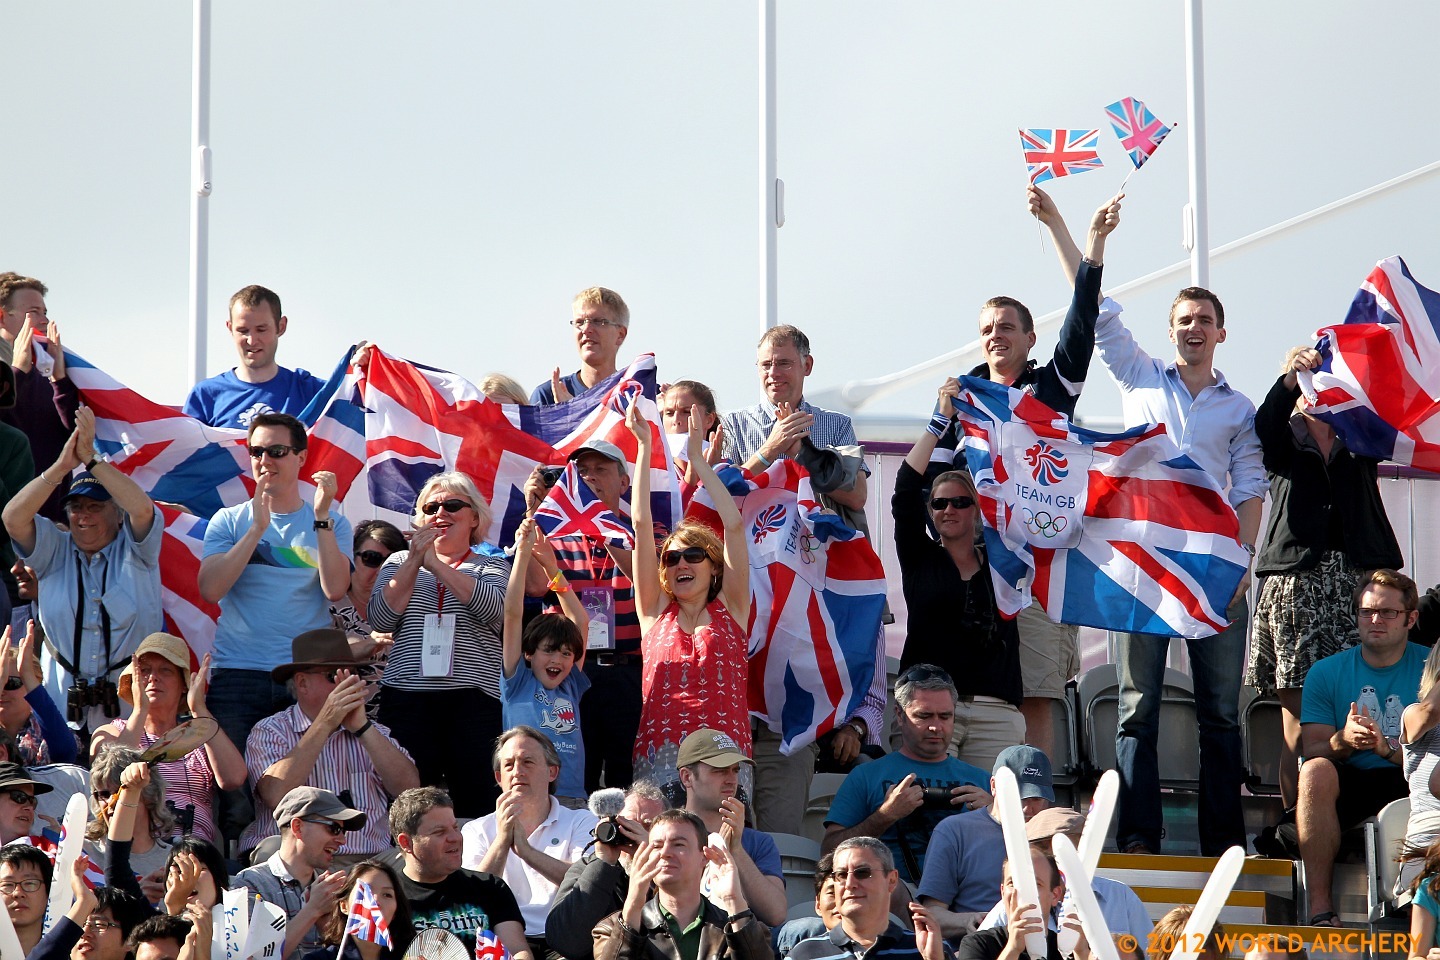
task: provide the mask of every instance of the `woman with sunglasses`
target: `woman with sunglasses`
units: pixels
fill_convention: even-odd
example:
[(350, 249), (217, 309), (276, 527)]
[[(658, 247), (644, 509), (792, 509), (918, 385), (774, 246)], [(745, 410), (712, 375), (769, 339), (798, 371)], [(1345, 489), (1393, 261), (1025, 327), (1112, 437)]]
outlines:
[(375, 669), (366, 711), (373, 720), (378, 718), (380, 684), (392, 641), (391, 634), (376, 631), (368, 621), (368, 604), (380, 567), (393, 554), (406, 549), (407, 543), (403, 533), (390, 522), (371, 518), (355, 525), (353, 560), (350, 587), (345, 597), (329, 606), (335, 627), (344, 631), (349, 638), (351, 649), (357, 661), (367, 663)]
[[(951, 754), (986, 771), (992, 768), (996, 755), (1007, 746), (1025, 742), (1027, 729), (1019, 708), (1023, 695), (1016, 622), (998, 615), (990, 572), (981, 541), (982, 521), (976, 488), (969, 474), (957, 469), (938, 473), (926, 491), (930, 455), (954, 419), (954, 399), (961, 389), (958, 380), (949, 377), (939, 389), (939, 399), (930, 424), (898, 467), (892, 501), (895, 541), (908, 613), (908, 632), (901, 659), (902, 671), (915, 664), (937, 664), (953, 679), (962, 699), (956, 718)], [(927, 523), (934, 528), (935, 538), (927, 530)]]
[(0, 726), (15, 741), (16, 749), (9, 758), (28, 766), (56, 763), (74, 763), (79, 755), (76, 737), (66, 724), (64, 716), (43, 685), (43, 675), (34, 620), (30, 620), (18, 648), (12, 644), (12, 626), (6, 625), (0, 639)]
[[(752, 752), (747, 690), (748, 648), (746, 629), (750, 611), (748, 543), (740, 510), (704, 455), (704, 416), (698, 405), (691, 409), (687, 442), (688, 456), (724, 527), (723, 543), (712, 529), (694, 521), (684, 521), (663, 541), (659, 558), (648, 549), (637, 548), (633, 555), (633, 575), (638, 613), (642, 630), (642, 711), (634, 758), (635, 777), (662, 784), (676, 778), (679, 743), (699, 728), (711, 728), (731, 736), (747, 757)], [(639, 443), (632, 498), (633, 520), (638, 531), (652, 528), (649, 488), (651, 427), (632, 401), (625, 421)], [(748, 767), (742, 763), (742, 776), (748, 777)]]
[[(90, 772), (93, 816), (86, 828), (87, 851), (98, 864), (108, 868), (117, 839), (125, 845), (118, 858), (123, 860), (123, 867), (139, 878), (139, 888), (149, 903), (160, 904), (164, 894), (164, 872), (172, 850), (170, 839), (176, 835), (174, 815), (166, 803), (166, 784), (159, 776), (148, 776), (139, 789), (120, 794), (125, 773), (132, 765), (143, 765), (138, 750), (111, 742), (97, 751)], [(111, 831), (112, 821), (123, 817), (115, 830)]]
[(491, 512), (469, 476), (456, 471), (432, 476), (417, 499), (409, 548), (390, 555), (376, 578), (368, 609), (371, 625), (394, 636), (382, 687), (380, 720), (414, 759), (424, 785), (447, 781), (457, 817), (476, 818), (492, 812), (499, 789), (487, 764), (474, 762), (478, 751), (486, 751), (503, 728), (499, 684), (501, 666), (503, 603), (510, 567), (502, 552), (490, 546), (476, 550), (491, 525)]

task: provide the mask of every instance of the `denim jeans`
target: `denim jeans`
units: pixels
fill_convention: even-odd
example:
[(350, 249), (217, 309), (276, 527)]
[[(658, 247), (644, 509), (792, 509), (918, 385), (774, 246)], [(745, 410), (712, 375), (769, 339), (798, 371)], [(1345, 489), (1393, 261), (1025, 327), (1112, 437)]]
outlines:
[[(273, 682), (268, 672), (215, 667), (207, 696), (207, 705), (222, 729), (243, 756), (250, 731), (261, 720), (290, 706), (294, 702), (284, 685)], [(251, 770), (247, 789), (231, 791), (216, 791), (216, 827), (226, 840), (236, 839), (254, 817), (254, 810), (248, 789), (261, 772)]]
[[(1226, 610), (1233, 623), (1216, 636), (1186, 640), (1191, 666), (1199, 731), (1200, 768), (1198, 821), (1202, 855), (1217, 856), (1233, 845), (1246, 846), (1241, 794), (1244, 775), (1238, 701), (1243, 670), (1248, 618), (1247, 602), (1242, 597)], [(1116, 765), (1121, 778), (1116, 839), (1119, 850), (1138, 842), (1156, 852), (1160, 850), (1163, 820), (1158, 769), (1158, 728), (1165, 663), (1170, 637), (1127, 633), (1118, 635), (1119, 720), (1116, 738)]]

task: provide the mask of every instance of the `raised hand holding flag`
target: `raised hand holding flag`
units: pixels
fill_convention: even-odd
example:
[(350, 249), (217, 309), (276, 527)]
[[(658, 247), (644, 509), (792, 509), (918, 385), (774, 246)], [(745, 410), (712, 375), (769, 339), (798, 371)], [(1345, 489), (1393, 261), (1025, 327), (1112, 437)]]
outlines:
[(1104, 167), (1098, 153), (1099, 129), (1081, 130), (1061, 128), (1021, 128), (1019, 132), (1024, 156), (1031, 183), (1039, 183), (1050, 179), (1086, 172)]
[[(1172, 128), (1159, 121), (1141, 101), (1131, 96), (1107, 105), (1105, 111), (1113, 129), (1137, 170), (1151, 157)], [(1133, 169), (1122, 182), (1120, 189), (1124, 189)]]

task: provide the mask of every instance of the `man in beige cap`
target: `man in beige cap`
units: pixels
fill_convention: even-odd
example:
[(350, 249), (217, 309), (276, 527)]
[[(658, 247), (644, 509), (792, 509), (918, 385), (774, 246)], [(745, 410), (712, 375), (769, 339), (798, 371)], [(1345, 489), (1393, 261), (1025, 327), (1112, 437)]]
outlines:
[(724, 838), (748, 902), (758, 918), (768, 926), (777, 927), (785, 921), (787, 904), (782, 866), (778, 849), (769, 834), (746, 826), (745, 805), (737, 796), (741, 764), (753, 764), (730, 735), (709, 728), (701, 728), (685, 738), (680, 745), (677, 757), (680, 781), (686, 793), (685, 809), (699, 817), (710, 833), (718, 833)]
[(330, 869), (346, 833), (361, 830), (367, 823), (367, 813), (349, 807), (332, 791), (303, 785), (287, 792), (275, 809), (275, 821), (284, 824), (279, 850), (262, 863), (239, 872), (234, 879), (244, 884), (249, 892), (283, 909), (287, 916), (286, 939), (281, 956), (289, 956), (296, 948), (317, 949), (321, 944), (318, 922), (328, 917), (346, 880), (346, 871)]
[(326, 788), (368, 815), (368, 822), (347, 838), (339, 853), (346, 857), (369, 855), (391, 847), (385, 823), (390, 799), (419, 784), (419, 775), (411, 756), (390, 737), (388, 729), (367, 719), (365, 712), (368, 683), (365, 666), (355, 662), (343, 630), (320, 629), (304, 632), (292, 640), (292, 662), (275, 667), (271, 675), (276, 683), (285, 683), (297, 703), (259, 722), (250, 735), (245, 753), (246, 764), (253, 779), (256, 819), (241, 837), (240, 850), (248, 850), (279, 831), (272, 812), (295, 787), (306, 786)]

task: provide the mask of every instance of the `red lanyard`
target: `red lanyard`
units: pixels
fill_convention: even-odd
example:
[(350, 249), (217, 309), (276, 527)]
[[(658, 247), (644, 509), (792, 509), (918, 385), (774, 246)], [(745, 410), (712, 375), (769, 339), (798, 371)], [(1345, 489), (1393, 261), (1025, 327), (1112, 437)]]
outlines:
[[(443, 616), (443, 610), (446, 593), (446, 587), (437, 575), (437, 616)], [(454, 569), (459, 569), (462, 564), (466, 562), (469, 556), (463, 556), (455, 562), (446, 562)]]

